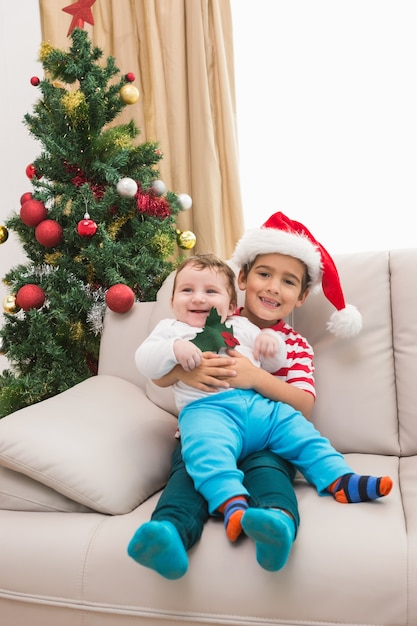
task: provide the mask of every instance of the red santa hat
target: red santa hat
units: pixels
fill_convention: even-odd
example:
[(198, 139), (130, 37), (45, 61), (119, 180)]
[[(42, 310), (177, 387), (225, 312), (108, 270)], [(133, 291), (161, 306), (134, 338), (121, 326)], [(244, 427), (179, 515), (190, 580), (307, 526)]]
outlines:
[(281, 212), (276, 212), (261, 227), (247, 231), (236, 245), (232, 260), (240, 267), (251, 264), (259, 254), (279, 253), (299, 259), (306, 265), (309, 277), (309, 285), (314, 292), (321, 286), (324, 294), (336, 310), (331, 316), (326, 329), (339, 336), (346, 337), (357, 335), (360, 331), (362, 326), (362, 318), (357, 308), (345, 302), (338, 272), (333, 260), (328, 252), (313, 236), (304, 225), (290, 219)]

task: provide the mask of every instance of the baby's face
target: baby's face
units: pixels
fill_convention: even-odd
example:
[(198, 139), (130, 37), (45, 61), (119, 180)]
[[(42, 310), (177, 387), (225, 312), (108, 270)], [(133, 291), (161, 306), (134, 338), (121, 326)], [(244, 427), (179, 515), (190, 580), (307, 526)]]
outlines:
[(227, 316), (234, 312), (231, 306), (227, 280), (224, 275), (211, 268), (199, 269), (190, 265), (179, 272), (176, 278), (176, 284), (172, 299), (172, 308), (176, 319), (195, 327), (203, 327), (212, 307), (216, 308), (223, 322)]

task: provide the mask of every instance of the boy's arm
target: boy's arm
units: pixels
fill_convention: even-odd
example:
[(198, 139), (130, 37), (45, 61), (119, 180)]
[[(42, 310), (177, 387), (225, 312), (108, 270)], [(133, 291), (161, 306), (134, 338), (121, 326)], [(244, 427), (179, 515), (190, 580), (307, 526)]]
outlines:
[(181, 366), (177, 365), (171, 371), (161, 378), (152, 382), (161, 387), (167, 387), (180, 380), (186, 384), (202, 391), (215, 392), (219, 387), (224, 388), (230, 387), (228, 380), (236, 375), (233, 366), (236, 361), (235, 358), (220, 356), (214, 353), (205, 352), (200, 365), (192, 371), (186, 373)]
[(203, 360), (199, 367), (190, 372), (186, 372), (178, 365), (162, 378), (153, 381), (157, 386), (166, 387), (180, 380), (186, 384), (204, 391), (214, 391), (220, 387), (226, 388), (231, 387), (253, 389), (262, 395), (274, 401), (286, 402), (299, 411), (308, 419), (311, 415), (315, 400), (313, 395), (272, 375), (261, 368), (257, 367), (237, 352), (233, 352), (233, 358), (223, 357), (208, 353), (203, 353)]
[(314, 396), (310, 393), (298, 387), (280, 379), (266, 371), (253, 365), (250, 361), (235, 351), (231, 353), (237, 360), (233, 368), (236, 372), (236, 377), (229, 380), (230, 386), (243, 389), (253, 389), (262, 395), (274, 401), (284, 402), (290, 405), (295, 409), (299, 411), (308, 419), (311, 415), (315, 400)]

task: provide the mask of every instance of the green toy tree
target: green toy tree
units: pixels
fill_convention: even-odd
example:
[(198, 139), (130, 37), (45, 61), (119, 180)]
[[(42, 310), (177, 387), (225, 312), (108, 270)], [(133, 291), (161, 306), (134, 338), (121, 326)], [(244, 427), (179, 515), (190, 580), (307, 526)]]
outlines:
[(0, 375), (0, 417), (18, 409), (55, 395), (96, 373), (100, 338), (106, 306), (121, 315), (127, 312), (135, 301), (153, 300), (164, 279), (175, 266), (175, 247), (190, 248), (194, 245), (192, 233), (178, 231), (175, 222), (178, 212), (189, 207), (192, 201), (188, 195), (169, 192), (158, 176), (157, 163), (163, 157), (156, 143), (134, 143), (140, 131), (133, 122), (117, 125), (111, 123), (126, 106), (135, 102), (139, 96), (131, 73), (121, 76), (113, 57), (101, 63), (102, 51), (92, 45), (86, 32), (76, 27), (71, 34), (71, 46), (67, 52), (45, 43), (41, 45), (40, 60), (44, 69), (44, 79), (32, 77), (31, 82), (42, 94), (30, 114), (25, 114), (24, 122), (29, 131), (42, 145), (42, 152), (26, 170), (33, 189), (20, 197), (21, 208), (7, 220), (6, 227), (16, 232), (29, 261), (11, 269), (3, 279), (10, 292), (3, 303), (4, 321), (0, 333), (3, 354), (9, 359), (10, 367)]

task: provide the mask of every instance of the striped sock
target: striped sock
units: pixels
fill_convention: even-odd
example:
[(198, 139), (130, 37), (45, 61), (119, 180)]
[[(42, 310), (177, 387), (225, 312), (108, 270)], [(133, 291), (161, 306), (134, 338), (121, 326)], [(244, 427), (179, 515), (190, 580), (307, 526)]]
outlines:
[(245, 511), (248, 509), (248, 503), (245, 496), (236, 496), (226, 501), (218, 510), (224, 515), (224, 524), (227, 536), (230, 541), (235, 542), (242, 532), (241, 520)]
[(335, 481), (328, 487), (328, 491), (332, 494), (337, 501), (341, 503), (356, 503), (374, 500), (389, 495), (393, 485), (392, 479), (388, 476), (379, 477), (371, 476), (364, 476), (352, 473), (343, 476)]

